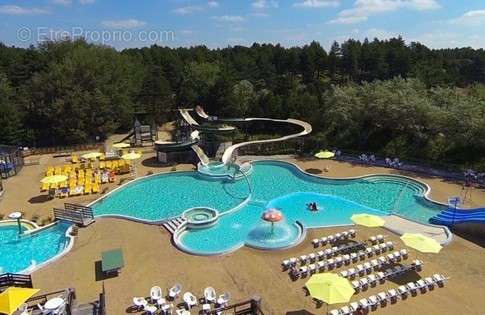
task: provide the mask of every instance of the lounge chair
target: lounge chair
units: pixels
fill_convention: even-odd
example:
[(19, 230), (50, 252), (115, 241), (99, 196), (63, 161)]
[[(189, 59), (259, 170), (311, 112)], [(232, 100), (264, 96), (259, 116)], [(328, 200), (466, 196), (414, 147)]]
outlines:
[(351, 252), (350, 257), (352, 261), (352, 262), (356, 262), (358, 261), (358, 257), (357, 253), (352, 253)]
[(343, 262), (343, 261), (342, 257), (339, 256), (335, 258), (335, 262), (337, 267), (338, 267), (342, 266)]
[(348, 254), (346, 254), (342, 256), (343, 263), (346, 265), (349, 265), (351, 261), (350, 255)]
[(376, 275), (378, 279), (380, 284), (383, 284), (384, 283), (386, 279), (386, 274), (385, 276), (384, 272), (378, 272)]
[(206, 301), (206, 302), (210, 303), (214, 302), (215, 304), (217, 297), (214, 287), (206, 287), (204, 291), (204, 297)]
[(311, 261), (315, 261), (316, 259), (316, 254), (314, 253), (310, 253), (308, 256), (310, 260)]
[(168, 290), (168, 297), (172, 299), (174, 299), (179, 295), (182, 290), (182, 285), (178, 283), (177, 282), (174, 286), (169, 289)]
[(371, 273), (373, 268), (372, 269), (372, 265), (368, 262), (365, 262), (363, 265), (364, 268), (366, 273), (369, 274)]
[(301, 264), (305, 264), (307, 260), (307, 255), (301, 255), (299, 259)]
[(399, 286), (397, 290), (398, 290), (398, 292), (402, 298), (403, 298), (407, 297), (409, 290), (405, 285), (400, 285), (402, 286)]
[(365, 249), (365, 252), (369, 258), (373, 256), (374, 252), (374, 249), (371, 247), (369, 247)]
[(382, 243), (375, 246), (378, 246), (382, 253), (386, 252), (388, 249), (391, 250), (386, 243)]
[(388, 263), (388, 260), (383, 256), (381, 256), (378, 258), (377, 259), (380, 265), (382, 265)]
[(148, 304), (144, 306), (144, 311), (145, 311), (150, 314), (153, 315), (157, 312), (158, 308), (154, 305), (153, 305)]
[(346, 270), (339, 272), (338, 275), (342, 277), (347, 278), (349, 274), (348, 275), (348, 271), (344, 271)]
[(409, 292), (413, 293), (417, 293), (417, 289), (418, 289), (415, 283), (413, 282), (408, 282), (406, 285), (407, 288)]
[(366, 289), (368, 288), (369, 283), (367, 278), (361, 278), (359, 281), (361, 289), (365, 290)]
[(219, 296), (219, 298), (217, 300), (217, 304), (221, 306), (227, 306), (230, 300), (231, 296), (228, 292), (225, 293)]
[(190, 292), (185, 292), (183, 296), (183, 299), (186, 304), (189, 310), (190, 309), (197, 305), (197, 298)]
[(376, 286), (377, 284), (378, 279), (376, 275), (372, 275), (372, 274), (367, 277), (367, 278), (369, 282), (369, 285), (372, 287)]
[(350, 315), (352, 312), (350, 308), (348, 307), (350, 306), (344, 306), (340, 308), (339, 313), (339, 314), (344, 315)]
[(313, 238), (312, 243), (315, 248), (319, 247), (320, 243), (320, 240), (318, 239), (314, 239)]
[(394, 249), (394, 245), (392, 241), (389, 241), (385, 243), (387, 248), (390, 250), (393, 250)]
[(314, 264), (309, 264), (308, 266), (310, 274), (311, 273), (315, 273), (317, 269), (316, 265)]
[(374, 295), (370, 296), (367, 299), (371, 308), (377, 307), (378, 303), (379, 303), (378, 298)]
[(430, 277), (426, 277), (424, 280), (427, 285), (429, 289), (434, 289), (434, 286), (435, 284), (432, 278)]
[(361, 307), (359, 306), (358, 302), (352, 302), (351, 301), (350, 306), (351, 313), (357, 312)]
[(372, 242), (370, 243), (374, 245), (377, 244), (377, 238), (375, 236), (371, 236), (369, 239), (369, 241)]
[(355, 268), (350, 268), (346, 271), (348, 272), (348, 277), (350, 278), (354, 278), (356, 273), (357, 272)]
[(98, 193), (100, 192), (100, 188), (98, 183), (94, 183), (92, 186), (92, 192), (94, 193)]
[(302, 275), (307, 275), (309, 271), (309, 270), (307, 266), (301, 266), (299, 270), (300, 274), (300, 275), (304, 276)]
[(356, 235), (356, 231), (353, 229), (349, 229), (351, 230), (348, 230), (350, 237), (354, 238)]
[(358, 301), (360, 302), (358, 302), (359, 306), (364, 310), (362, 311), (367, 311), (369, 308), (369, 301), (365, 298), (364, 298)]
[(317, 253), (318, 259), (322, 260), (323, 258), (324, 260), (325, 255), (323, 251), (318, 251)]
[(386, 293), (389, 299), (389, 301), (396, 301), (398, 297), (398, 294), (396, 290), (395, 289), (391, 289), (386, 292)]
[(384, 242), (384, 236), (380, 234), (376, 236), (376, 239), (378, 243), (380, 243)]
[(354, 290), (359, 291), (360, 291), (361, 285), (360, 281), (358, 280), (353, 280), (355, 281), (351, 281), (352, 287), (353, 285)]
[(444, 281), (447, 279), (442, 275), (438, 274), (434, 274), (432, 277), (432, 278), (437, 285), (441, 287), (444, 286)]
[(155, 286), (151, 288), (150, 293), (150, 297), (152, 301), (153, 302), (157, 301), (162, 298), (162, 290), (159, 286)]
[(403, 259), (407, 259), (408, 257), (408, 251), (406, 249), (402, 249), (401, 248), (400, 253)]
[(423, 293), (425, 293), (427, 290), (427, 286), (426, 282), (422, 279), (421, 279), (417, 281), (416, 280), (416, 285), (419, 290)]
[(318, 262), (317, 263), (317, 267), (319, 271), (321, 271), (325, 270), (326, 265), (325, 262), (321, 261), (320, 261)]
[(380, 292), (377, 294), (377, 298), (378, 300), (381, 304), (383, 306), (387, 305), (388, 299), (386, 292)]
[(361, 264), (360, 264), (355, 267), (357, 271), (357, 273), (361, 276), (363, 276), (365, 272), (365, 269), (363, 265)]
[(326, 245), (328, 242), (328, 238), (326, 237), (322, 237), (320, 240), (320, 244), (322, 245)]

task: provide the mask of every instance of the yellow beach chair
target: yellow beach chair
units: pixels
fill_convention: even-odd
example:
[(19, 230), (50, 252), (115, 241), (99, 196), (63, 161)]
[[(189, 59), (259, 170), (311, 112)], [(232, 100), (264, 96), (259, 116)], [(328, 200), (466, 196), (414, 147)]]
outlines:
[(86, 182), (84, 186), (84, 194), (90, 194), (92, 189), (91, 184), (90, 182)]
[(79, 159), (78, 155), (74, 154), (72, 154), (71, 157), (71, 161), (74, 165), (75, 164), (79, 163)]
[(43, 183), (42, 182), (40, 191), (43, 192), (48, 191), (49, 189), (49, 184), (47, 183)]
[(99, 183), (97, 183), (95, 182), (92, 186), (92, 192), (95, 193), (99, 193), (100, 191)]
[(78, 172), (78, 180), (80, 178), (84, 178), (85, 176), (84, 170), (80, 169)]
[(62, 174), (62, 170), (60, 166), (56, 166), (55, 169), (54, 174), (56, 175), (60, 175)]
[(102, 169), (106, 168), (106, 166), (105, 162), (100, 162), (99, 164), (99, 168)]
[(103, 161), (107, 158), (106, 157), (104, 153), (102, 153), (99, 157), (100, 162), (101, 161)]
[(107, 167), (105, 168), (111, 169), (112, 167), (112, 161), (106, 161), (105, 166)]

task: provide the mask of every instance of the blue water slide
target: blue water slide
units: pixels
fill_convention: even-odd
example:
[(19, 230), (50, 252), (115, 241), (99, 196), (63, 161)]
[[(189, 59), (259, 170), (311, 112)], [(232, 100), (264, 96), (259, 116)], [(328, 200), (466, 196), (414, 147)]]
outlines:
[(459, 209), (450, 208), (442, 211), (430, 219), (430, 223), (449, 226), (457, 224), (468, 223), (481, 223), (485, 224), (485, 208), (467, 209)]

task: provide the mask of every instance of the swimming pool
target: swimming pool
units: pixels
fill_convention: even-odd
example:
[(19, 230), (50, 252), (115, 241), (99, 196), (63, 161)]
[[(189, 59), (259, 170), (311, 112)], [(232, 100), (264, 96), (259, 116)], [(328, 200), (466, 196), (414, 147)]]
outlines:
[(0, 274), (9, 272), (13, 273), (28, 272), (36, 268), (40, 265), (52, 259), (64, 251), (70, 243), (70, 238), (65, 235), (71, 224), (60, 222), (49, 227), (30, 233), (25, 233), (26, 228), (22, 225), (22, 235), (18, 235), (18, 228), (16, 223), (5, 225), (0, 225)]
[[(245, 180), (219, 179), (211, 179), (193, 172), (180, 172), (157, 175), (132, 182), (110, 194), (92, 205), (96, 215), (119, 215), (147, 221), (160, 221), (179, 216), (188, 208), (206, 207), (218, 210), (220, 215), (218, 223), (210, 228), (199, 230), (188, 230), (178, 235), (176, 240), (181, 248), (191, 252), (203, 254), (216, 254), (236, 249), (257, 239), (249, 236), (265, 234), (253, 231), (259, 227), (265, 229), (260, 215), (266, 208), (276, 207), (281, 209), (286, 219), (285, 228), (286, 234), (280, 233), (279, 239), (288, 239), (269, 248), (284, 248), (296, 243), (303, 234), (298, 228), (297, 221), (304, 227), (315, 227), (350, 224), (350, 216), (354, 213), (365, 212), (380, 215), (396, 213), (420, 222), (424, 222), (445, 207), (427, 200), (424, 196), (428, 189), (426, 185), (406, 177), (387, 175), (375, 175), (352, 179), (326, 179), (309, 175), (289, 163), (273, 161), (253, 162), (252, 174)], [(317, 202), (324, 210), (314, 213), (306, 210), (307, 202)], [(238, 210), (231, 210), (239, 205)]]

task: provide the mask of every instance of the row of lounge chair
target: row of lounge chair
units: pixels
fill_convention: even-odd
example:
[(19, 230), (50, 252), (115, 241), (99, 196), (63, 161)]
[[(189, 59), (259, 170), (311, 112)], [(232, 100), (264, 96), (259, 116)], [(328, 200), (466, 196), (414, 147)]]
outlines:
[(313, 239), (312, 242), (313, 246), (316, 248), (320, 246), (324, 246), (328, 244), (332, 244), (338, 242), (338, 241), (347, 240), (351, 238), (355, 238), (356, 234), (356, 232), (353, 228), (349, 230), (345, 231), (326, 236), (318, 239)]
[[(391, 244), (384, 243), (382, 247), (377, 245), (377, 250), (374, 246), (366, 248), (366, 250), (361, 250), (356, 253), (352, 253), (339, 256), (322, 261), (302, 266), (298, 269), (295, 267), (291, 267), (290, 276), (294, 278), (307, 275), (309, 273), (324, 272), (322, 271), (338, 268), (344, 265), (349, 265), (353, 262), (356, 262), (360, 260), (363, 260), (367, 257), (372, 257), (375, 252), (379, 252), (394, 248), (393, 243), (389, 242)], [(375, 260), (378, 265), (388, 262), (388, 259), (383, 256)], [(367, 269), (367, 265), (372, 269), (372, 264), (368, 262), (364, 264)], [(405, 253), (407, 258), (407, 250)]]
[(422, 279), (415, 282), (410, 282), (405, 285), (402, 285), (397, 288), (388, 290), (362, 299), (357, 302), (353, 302), (348, 305), (341, 307), (340, 309), (332, 310), (327, 314), (332, 315), (349, 315), (355, 313), (361, 314), (369, 312), (371, 310), (376, 310), (379, 306), (384, 307), (390, 303), (395, 303), (400, 299), (406, 299), (409, 294), (416, 296), (418, 291), (424, 294), (429, 290), (433, 290), (436, 286), (443, 287), (447, 278), (439, 274), (434, 274), (433, 276)]
[[(359, 260), (364, 260), (366, 256), (370, 258), (375, 254), (379, 254), (388, 250), (394, 249), (394, 245), (392, 241), (388, 241), (388, 242), (377, 245), (365, 247), (365, 243), (356, 243), (362, 246), (354, 247), (360, 249), (356, 252), (353, 252), (349, 254), (340, 255), (335, 257), (335, 261), (338, 265), (341, 261), (345, 264), (350, 264), (351, 261), (356, 262)], [(288, 268), (296, 266), (298, 262), (303, 266), (310, 262), (316, 262), (317, 260), (321, 261), (327, 259), (327, 264), (330, 263), (330, 259), (341, 252), (344, 247), (333, 247), (328, 249), (314, 253), (311, 253), (307, 255), (303, 255), (298, 258), (293, 257), (282, 262), (283, 271), (288, 269)]]
[[(364, 291), (370, 287), (375, 287), (378, 283), (383, 284), (387, 279), (395, 277), (405, 273), (411, 270), (415, 270), (417, 272), (421, 272), (423, 262), (416, 259), (411, 265), (403, 266), (397, 266), (390, 268), (385, 271), (380, 271), (375, 274), (369, 274), (370, 272), (367, 268), (364, 273), (359, 273), (358, 272), (359, 276), (367, 273), (369, 275), (356, 280), (351, 281), (352, 286), (356, 292)], [(353, 276), (347, 275), (346, 278), (350, 278)], [(353, 273), (354, 277), (357, 273)]]
[[(387, 256), (380, 256), (380, 257), (348, 269), (348, 270), (341, 271), (338, 273), (340, 276), (352, 279), (358, 276), (364, 276), (365, 274), (369, 274), (373, 271), (381, 270), (382, 266), (393, 264), (399, 261), (396, 258), (390, 258)], [(407, 259), (408, 257), (407, 252), (404, 248), (401, 252), (397, 251), (392, 254), (392, 256), (396, 256), (400, 257), (399, 262), (403, 259)]]

